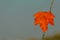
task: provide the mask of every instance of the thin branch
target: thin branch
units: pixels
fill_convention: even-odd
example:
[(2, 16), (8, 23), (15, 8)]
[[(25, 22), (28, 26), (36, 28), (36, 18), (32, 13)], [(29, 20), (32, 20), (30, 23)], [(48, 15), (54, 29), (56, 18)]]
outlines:
[(50, 7), (50, 11), (51, 11), (54, 1), (55, 0), (52, 0), (51, 3)]
[(42, 39), (43, 40), (44, 40), (45, 32), (43, 32)]

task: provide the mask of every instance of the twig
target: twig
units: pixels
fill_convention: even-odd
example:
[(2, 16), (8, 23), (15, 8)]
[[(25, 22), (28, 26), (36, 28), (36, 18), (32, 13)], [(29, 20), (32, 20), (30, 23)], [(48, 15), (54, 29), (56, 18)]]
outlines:
[(50, 11), (51, 11), (54, 1), (55, 0), (52, 0), (51, 3), (50, 7)]
[(42, 39), (43, 40), (44, 40), (45, 32), (43, 32)]

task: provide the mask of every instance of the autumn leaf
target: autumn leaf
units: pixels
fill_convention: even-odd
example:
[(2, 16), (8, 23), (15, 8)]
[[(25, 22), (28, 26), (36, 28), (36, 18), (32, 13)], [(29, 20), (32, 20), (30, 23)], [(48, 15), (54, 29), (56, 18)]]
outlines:
[(54, 17), (55, 17), (52, 13), (51, 11), (45, 12), (46, 11), (42, 12), (44, 11), (39, 11), (35, 13), (34, 16), (34, 25), (38, 25), (39, 24), (41, 29), (42, 29), (43, 32), (46, 32), (48, 28), (48, 24), (54, 25)]

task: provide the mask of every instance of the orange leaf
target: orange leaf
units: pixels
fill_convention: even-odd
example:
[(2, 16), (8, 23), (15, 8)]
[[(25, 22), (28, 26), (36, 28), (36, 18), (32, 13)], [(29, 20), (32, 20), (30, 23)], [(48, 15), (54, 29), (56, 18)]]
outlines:
[(41, 28), (43, 31), (44, 32), (46, 32), (48, 28), (47, 25), (48, 27), (48, 23), (52, 25), (54, 25), (54, 17), (56, 17), (52, 14), (53, 13), (49, 11), (47, 12), (39, 11), (35, 13), (34, 16), (35, 17), (34, 20), (34, 24), (37, 25), (39, 24)]

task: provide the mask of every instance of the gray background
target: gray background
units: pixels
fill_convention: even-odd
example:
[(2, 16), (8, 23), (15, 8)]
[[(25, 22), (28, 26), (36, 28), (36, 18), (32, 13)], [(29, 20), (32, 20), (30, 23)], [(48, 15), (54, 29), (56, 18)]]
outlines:
[[(0, 0), (0, 37), (3, 37), (4, 38), (4, 37), (12, 37), (12, 38), (17, 38), (17, 37), (38, 37), (38, 38), (42, 36), (42, 32), (41, 29), (39, 28), (39, 26), (36, 27), (37, 31), (34, 29), (34, 25), (33, 22), (34, 20), (33, 19), (34, 18), (33, 15), (36, 12), (40, 10), (40, 11), (48, 11), (49, 10), (50, 2), (51, 2), (51, 0)], [(52, 11), (55, 16), (55, 26), (53, 27), (53, 26), (49, 25), (49, 28), (48, 31), (46, 32), (46, 35), (48, 36), (48, 35), (53, 35), (54, 33), (56, 33), (56, 32), (60, 32), (60, 0), (56, 0), (54, 1), (54, 5), (53, 5)], [(38, 32), (37, 32), (38, 31)]]

